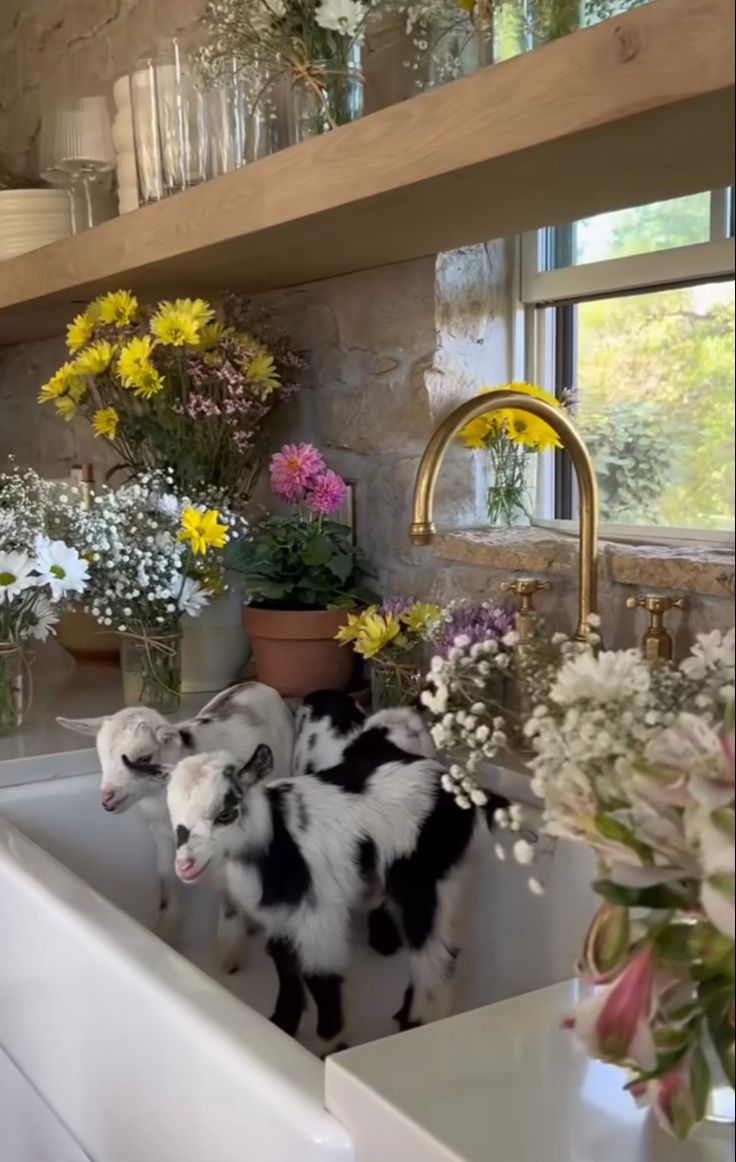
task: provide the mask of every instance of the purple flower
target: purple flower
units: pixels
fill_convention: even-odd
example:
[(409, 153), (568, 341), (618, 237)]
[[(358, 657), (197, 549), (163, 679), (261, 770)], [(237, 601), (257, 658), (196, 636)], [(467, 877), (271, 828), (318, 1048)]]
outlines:
[(347, 492), (347, 486), (344, 480), (332, 470), (327, 469), (315, 479), (304, 501), (311, 512), (324, 516), (329, 516), (338, 510), (344, 502)]
[(411, 608), (416, 602), (414, 598), (393, 597), (385, 599), (380, 608), (380, 612), (383, 617), (392, 616), (399, 618)]
[(470, 645), (489, 640), (501, 641), (514, 628), (515, 616), (513, 611), (487, 603), (474, 606), (458, 606), (452, 613), (441, 629), (437, 642), (437, 653), (445, 657), (453, 646), (456, 638), (460, 636), (468, 638)]

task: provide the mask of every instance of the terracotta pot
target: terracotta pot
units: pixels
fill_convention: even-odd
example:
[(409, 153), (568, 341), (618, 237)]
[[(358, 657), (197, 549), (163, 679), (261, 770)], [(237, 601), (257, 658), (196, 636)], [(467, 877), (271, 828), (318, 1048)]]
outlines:
[(287, 611), (264, 609), (246, 605), (243, 610), (243, 625), (251, 641), (258, 679), (288, 697), (301, 697), (320, 689), (344, 689), (349, 685), (354, 671), (355, 657), (349, 646), (342, 646), (333, 639), (346, 620), (348, 610)]
[(120, 650), (118, 635), (102, 629), (93, 617), (81, 609), (72, 608), (67, 610), (61, 615), (57, 628), (57, 638), (61, 646), (80, 665), (102, 665), (120, 667)]

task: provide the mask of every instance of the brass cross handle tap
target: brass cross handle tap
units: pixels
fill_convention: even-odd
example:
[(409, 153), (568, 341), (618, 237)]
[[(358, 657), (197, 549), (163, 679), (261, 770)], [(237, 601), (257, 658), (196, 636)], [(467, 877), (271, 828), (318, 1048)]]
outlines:
[(671, 634), (664, 628), (664, 615), (672, 608), (684, 609), (686, 605), (684, 599), (650, 594), (645, 594), (627, 598), (626, 603), (628, 609), (644, 608), (650, 614), (650, 622), (642, 638), (641, 648), (646, 660), (652, 664), (672, 661), (673, 645)]
[(533, 606), (533, 598), (535, 593), (541, 590), (548, 590), (552, 587), (549, 581), (536, 579), (528, 577), (522, 577), (512, 581), (502, 583), (501, 588), (503, 592), (513, 593), (519, 600), (519, 606), (516, 616), (516, 631), (518, 635), (519, 644), (523, 645), (528, 641), (531, 631), (532, 623), (536, 613)]

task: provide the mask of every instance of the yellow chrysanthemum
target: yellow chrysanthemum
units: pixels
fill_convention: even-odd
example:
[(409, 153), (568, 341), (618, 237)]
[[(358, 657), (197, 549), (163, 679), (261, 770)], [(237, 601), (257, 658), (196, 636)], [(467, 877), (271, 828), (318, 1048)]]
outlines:
[(228, 333), (228, 329), (219, 320), (203, 325), (200, 329), (198, 345), (201, 350), (207, 351), (211, 350), (219, 344), (224, 336)]
[(78, 354), (74, 363), (74, 367), (78, 375), (88, 375), (93, 376), (102, 374), (110, 368), (116, 352), (115, 346), (107, 340), (97, 340)]
[(228, 526), (218, 523), (219, 513), (216, 509), (203, 512), (191, 507), (184, 510), (181, 520), (182, 528), (178, 535), (180, 541), (190, 543), (192, 550), (195, 554), (205, 554), (209, 548), (223, 548), (226, 542)]
[(144, 364), (139, 369), (133, 387), (134, 393), (138, 398), (149, 399), (163, 390), (165, 383), (164, 379), (152, 364)]
[(374, 657), (382, 651), (385, 647), (398, 639), (401, 631), (400, 621), (392, 614), (382, 615), (378, 613), (370, 613), (366, 612), (363, 616), (363, 622), (361, 630), (354, 644), (354, 650), (367, 659)]
[(420, 637), (426, 635), (431, 628), (436, 625), (442, 616), (442, 609), (433, 603), (417, 602), (412, 606), (401, 616), (401, 620), (411, 632)]
[(263, 398), (279, 387), (280, 380), (275, 368), (273, 356), (264, 351), (254, 356), (250, 362), (247, 370), (246, 377), (248, 382), (259, 389), (259, 393)]
[(87, 388), (85, 382), (81, 379), (75, 379), (70, 382), (68, 393), (68, 397), (77, 405), (81, 404), (87, 396)]
[(74, 363), (67, 362), (55, 372), (48, 382), (44, 384), (38, 397), (38, 402), (45, 403), (67, 395), (73, 390), (84, 390), (84, 384), (80, 379)]
[(66, 342), (69, 352), (74, 354), (89, 343), (94, 334), (96, 320), (92, 311), (88, 308), (85, 312), (77, 315), (67, 327), (67, 337)]
[(98, 410), (93, 417), (93, 426), (96, 436), (102, 436), (114, 439), (116, 435), (120, 417), (115, 408), (107, 408)]
[(359, 614), (351, 613), (347, 613), (347, 620), (335, 636), (335, 640), (339, 641), (342, 644), (347, 644), (356, 641), (363, 629), (364, 623), (364, 617), (377, 613), (377, 608), (374, 604)]
[(71, 420), (77, 413), (77, 405), (69, 394), (59, 397), (54, 400), (54, 405), (58, 413), (67, 421)]
[(161, 303), (158, 310), (151, 320), (150, 331), (162, 344), (170, 346), (198, 346), (202, 329), (211, 322), (214, 316), (214, 310), (203, 299), (178, 299), (171, 302), (166, 301)]
[(149, 365), (154, 346), (153, 340), (148, 336), (134, 337), (121, 347), (116, 367), (119, 376), (125, 387), (136, 387), (140, 377), (141, 370)]
[(122, 327), (129, 325), (137, 320), (139, 309), (139, 302), (129, 291), (122, 290), (115, 292), (111, 292), (98, 298), (93, 304), (98, 314), (99, 320), (104, 323)]
[[(502, 409), (496, 412), (486, 414), (466, 424), (460, 432), (460, 437), (469, 448), (487, 448), (489, 440), (504, 434), (511, 441), (539, 451), (561, 446), (560, 440), (548, 424), (529, 413), (516, 409)], [(540, 399), (556, 408), (560, 409), (560, 401), (536, 385), (519, 382), (513, 382), (496, 389), (485, 388), (484, 393), (492, 396), (501, 391), (511, 391)]]

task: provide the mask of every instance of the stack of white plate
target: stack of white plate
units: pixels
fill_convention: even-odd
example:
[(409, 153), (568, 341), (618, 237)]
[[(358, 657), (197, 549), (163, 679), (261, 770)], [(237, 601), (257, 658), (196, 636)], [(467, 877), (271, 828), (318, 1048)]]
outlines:
[(0, 190), (0, 262), (54, 242), (72, 232), (71, 207), (68, 192), (63, 189), (25, 189), (21, 190)]

